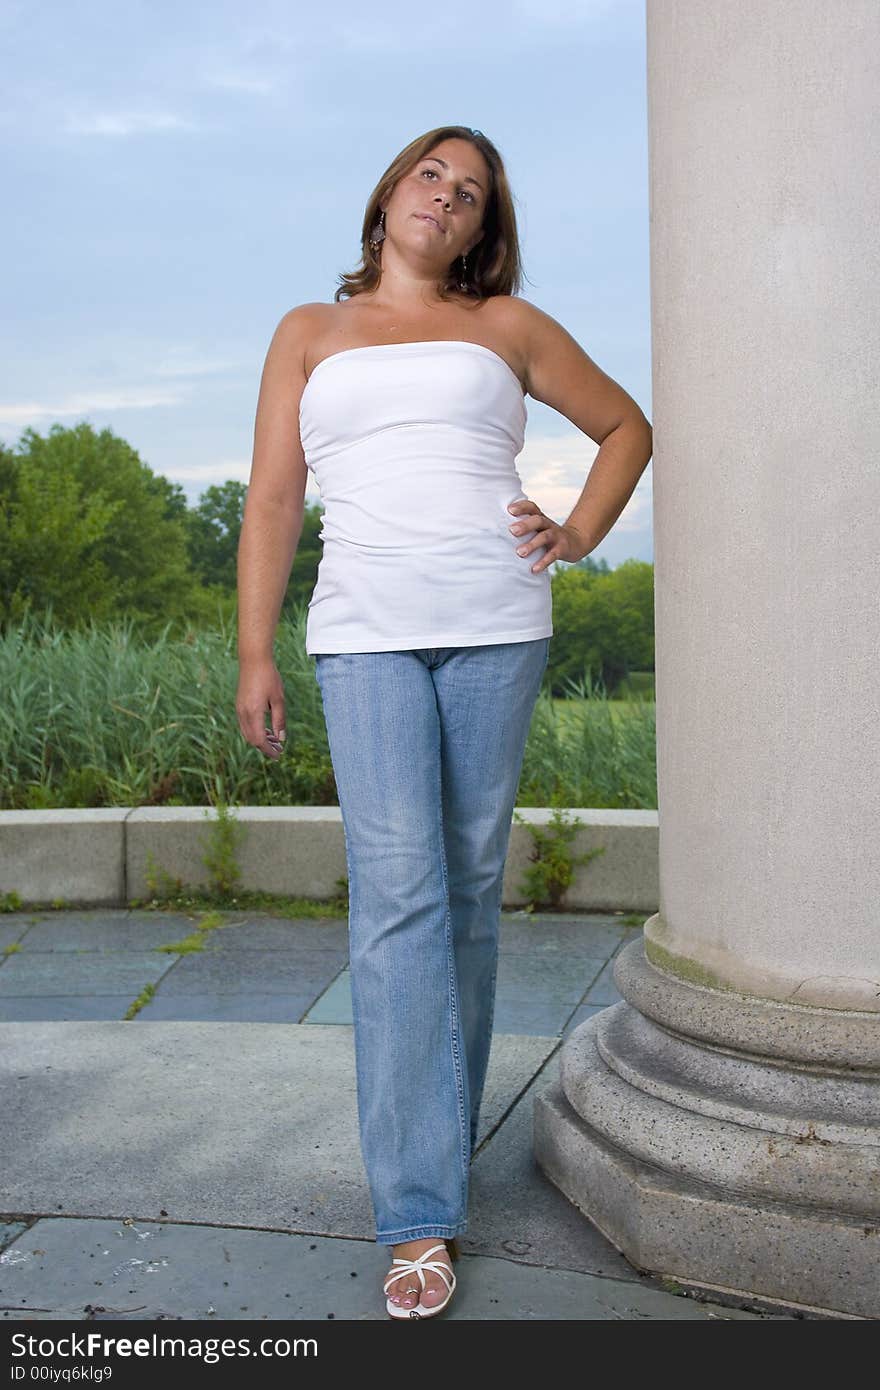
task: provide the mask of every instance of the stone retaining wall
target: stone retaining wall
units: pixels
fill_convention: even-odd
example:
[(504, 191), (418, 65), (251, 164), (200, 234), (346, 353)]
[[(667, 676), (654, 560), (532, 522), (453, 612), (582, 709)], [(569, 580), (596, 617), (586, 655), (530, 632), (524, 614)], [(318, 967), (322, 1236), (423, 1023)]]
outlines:
[[(115, 905), (148, 898), (149, 855), (164, 871), (192, 887), (209, 881), (204, 859), (213, 807), (122, 808), (0, 811), (0, 894), (16, 892), (25, 905), (58, 901), (73, 905)], [(347, 875), (341, 814), (338, 807), (235, 807), (233, 815), (246, 831), (236, 854), (244, 889), (327, 900), (339, 895), (337, 880)], [(577, 870), (563, 907), (576, 910), (655, 912), (659, 899), (658, 866), (658, 812), (573, 809), (566, 814), (583, 823), (569, 848), (574, 856), (599, 847), (605, 851)], [(502, 897), (504, 908), (522, 907), (527, 900), (520, 885), (535, 844), (527, 826), (513, 822)], [(517, 811), (529, 825), (547, 826), (554, 812), (547, 808), (522, 808)]]

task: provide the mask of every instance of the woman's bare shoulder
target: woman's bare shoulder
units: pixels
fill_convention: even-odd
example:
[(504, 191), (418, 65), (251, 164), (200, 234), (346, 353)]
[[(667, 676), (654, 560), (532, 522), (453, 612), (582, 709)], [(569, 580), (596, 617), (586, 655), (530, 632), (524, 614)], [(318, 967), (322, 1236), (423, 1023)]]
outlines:
[(536, 326), (547, 317), (537, 306), (517, 295), (497, 295), (486, 301), (486, 307), (489, 311), (487, 321), (491, 320), (503, 340), (508, 342), (514, 351), (523, 352)]
[(307, 335), (328, 325), (335, 316), (333, 311), (340, 309), (339, 305), (317, 301), (300, 304), (291, 308), (282, 316), (279, 326), (284, 325), (294, 332)]
[(528, 300), (518, 295), (500, 295), (494, 297), (490, 302), (493, 306), (495, 313), (504, 318), (513, 332), (526, 330), (534, 326), (536, 322), (547, 317), (542, 310)]
[(482, 320), (492, 342), (512, 366), (522, 381), (526, 382), (532, 340), (537, 321), (544, 316), (534, 305), (518, 296), (506, 295), (496, 295), (484, 301), (482, 311)]
[(320, 302), (307, 302), (288, 309), (278, 321), (273, 337), (273, 350), (302, 365), (307, 375), (305, 363), (311, 348), (331, 329), (336, 317), (333, 311), (340, 306)]

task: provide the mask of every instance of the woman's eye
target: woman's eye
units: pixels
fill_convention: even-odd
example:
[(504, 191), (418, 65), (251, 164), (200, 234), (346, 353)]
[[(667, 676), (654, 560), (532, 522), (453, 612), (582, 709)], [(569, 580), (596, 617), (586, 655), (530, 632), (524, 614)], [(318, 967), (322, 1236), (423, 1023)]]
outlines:
[[(421, 170), (422, 174), (430, 174), (437, 177), (437, 171), (430, 168)], [(466, 196), (472, 203), (476, 201), (474, 197), (468, 190), (463, 190)]]

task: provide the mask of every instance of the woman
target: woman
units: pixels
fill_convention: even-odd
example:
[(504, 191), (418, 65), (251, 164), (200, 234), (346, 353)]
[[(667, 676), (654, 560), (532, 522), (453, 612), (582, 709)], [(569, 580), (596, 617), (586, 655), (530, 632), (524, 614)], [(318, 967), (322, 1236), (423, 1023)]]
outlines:
[[(239, 723), (245, 739), (273, 759), (285, 738), (284, 689), (273, 659), (274, 633), (302, 524), (307, 468), (316, 475), (323, 502), (323, 552), (308, 613), (306, 649), (315, 659), (344, 829), (349, 880), (350, 961), (360, 1134), (379, 1242), (392, 1248), (385, 1307), (392, 1317), (430, 1317), (447, 1305), (455, 1286), (456, 1236), (466, 1229), (468, 1179), (491, 1040), (503, 871), (527, 735), (552, 637), (550, 565), (584, 558), (615, 523), (651, 455), (651, 428), (638, 406), (554, 319), (518, 297), (521, 272), (513, 201), (500, 154), (482, 132), (452, 125), (430, 131), (406, 147), (387, 169), (369, 200), (362, 230), (362, 267), (341, 279), (333, 302), (298, 305), (280, 320), (266, 358), (257, 410), (253, 463), (239, 550)], [(526, 393), (558, 410), (602, 447), (571, 518), (559, 525), (524, 495), (514, 460), (523, 443)]]

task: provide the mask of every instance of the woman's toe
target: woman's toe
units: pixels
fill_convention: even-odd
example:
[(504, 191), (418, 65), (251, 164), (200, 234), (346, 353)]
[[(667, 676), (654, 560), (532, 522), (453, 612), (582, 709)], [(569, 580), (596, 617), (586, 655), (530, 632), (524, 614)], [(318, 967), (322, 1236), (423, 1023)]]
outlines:
[(402, 1275), (400, 1280), (391, 1285), (389, 1292), (389, 1296), (392, 1302), (395, 1306), (408, 1307), (414, 1307), (418, 1299), (418, 1294), (406, 1293)]
[(428, 1283), (426, 1288), (421, 1295), (421, 1302), (428, 1306), (434, 1306), (444, 1298), (448, 1290), (441, 1276), (437, 1275), (432, 1278), (428, 1276)]

